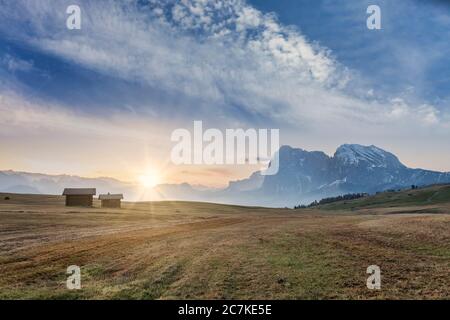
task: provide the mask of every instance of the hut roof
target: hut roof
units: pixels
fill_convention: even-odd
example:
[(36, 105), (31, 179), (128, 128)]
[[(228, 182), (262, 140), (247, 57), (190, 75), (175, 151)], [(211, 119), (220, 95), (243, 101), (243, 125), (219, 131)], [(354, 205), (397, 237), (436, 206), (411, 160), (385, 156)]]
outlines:
[(124, 198), (123, 195), (124, 194), (102, 194), (100, 195), (99, 196), (99, 200), (122, 200)]
[(65, 188), (63, 192), (63, 195), (96, 195), (96, 188)]

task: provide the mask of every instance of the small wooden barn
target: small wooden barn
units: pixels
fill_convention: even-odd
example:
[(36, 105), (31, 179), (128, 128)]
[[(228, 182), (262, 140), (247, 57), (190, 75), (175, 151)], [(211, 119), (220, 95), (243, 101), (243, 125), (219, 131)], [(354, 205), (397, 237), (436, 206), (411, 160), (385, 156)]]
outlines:
[(99, 195), (99, 200), (101, 200), (101, 206), (105, 208), (121, 208), (121, 200), (123, 199), (123, 195), (121, 194), (111, 194), (107, 193), (109, 194), (103, 194)]
[(93, 196), (96, 195), (96, 189), (94, 188), (68, 188), (64, 189), (63, 195), (66, 196), (66, 206), (77, 206), (92, 207), (93, 205)]

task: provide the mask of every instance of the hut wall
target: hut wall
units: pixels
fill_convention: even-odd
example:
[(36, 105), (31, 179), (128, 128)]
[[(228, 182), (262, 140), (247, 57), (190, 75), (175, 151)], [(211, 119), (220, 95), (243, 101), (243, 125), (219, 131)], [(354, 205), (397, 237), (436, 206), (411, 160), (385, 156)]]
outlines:
[(121, 206), (121, 200), (117, 199), (113, 200), (103, 200), (101, 201), (102, 205), (102, 207), (109, 208), (120, 208)]
[(89, 195), (67, 195), (66, 198), (66, 206), (81, 206), (92, 207), (93, 205), (93, 196)]

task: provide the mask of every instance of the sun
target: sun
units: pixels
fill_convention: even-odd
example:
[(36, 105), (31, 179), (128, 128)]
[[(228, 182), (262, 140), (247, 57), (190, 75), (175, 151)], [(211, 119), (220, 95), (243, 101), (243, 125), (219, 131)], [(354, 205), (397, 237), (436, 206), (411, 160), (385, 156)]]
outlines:
[(156, 172), (150, 171), (151, 172), (146, 172), (146, 173), (142, 175), (138, 178), (141, 185), (145, 188), (152, 188), (159, 184), (160, 183), (160, 179), (158, 174)]

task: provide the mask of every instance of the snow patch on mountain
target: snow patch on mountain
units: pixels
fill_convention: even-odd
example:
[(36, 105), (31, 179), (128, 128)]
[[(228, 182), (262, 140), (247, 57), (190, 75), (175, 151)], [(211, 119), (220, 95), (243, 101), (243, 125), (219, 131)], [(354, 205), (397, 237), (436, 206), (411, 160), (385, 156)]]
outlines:
[(401, 165), (401, 164), (397, 157), (390, 153), (373, 145), (369, 146), (364, 146), (356, 144), (344, 144), (337, 149), (334, 157), (341, 161), (344, 164), (353, 165), (357, 165), (361, 163), (359, 162), (364, 162), (368, 163), (368, 167), (382, 167), (387, 168), (391, 164)]

